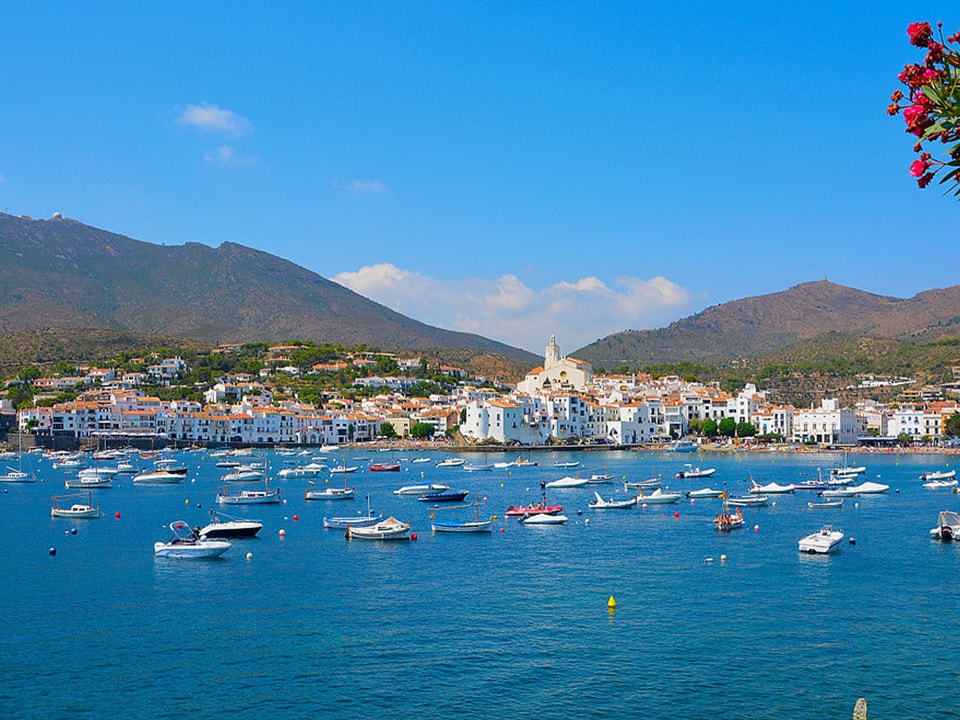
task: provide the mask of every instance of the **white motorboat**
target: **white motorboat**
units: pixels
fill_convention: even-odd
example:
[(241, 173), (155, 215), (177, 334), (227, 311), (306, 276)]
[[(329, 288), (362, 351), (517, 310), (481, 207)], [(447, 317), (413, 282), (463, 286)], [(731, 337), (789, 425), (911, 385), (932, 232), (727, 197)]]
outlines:
[(651, 490), (660, 487), (661, 483), (659, 479), (654, 477), (646, 480), (638, 481), (628, 481), (624, 482), (624, 488), (632, 488), (640, 490)]
[(937, 527), (931, 529), (930, 534), (931, 538), (943, 541), (951, 541), (960, 538), (960, 514), (953, 511), (941, 511), (938, 516), (938, 522)]
[(629, 509), (635, 507), (637, 503), (637, 497), (633, 496), (627, 499), (621, 500), (615, 500), (612, 498), (606, 501), (598, 492), (594, 492), (595, 500), (589, 503), (590, 509)]
[(84, 477), (77, 476), (73, 477), (69, 477), (65, 479), (65, 487), (69, 489), (88, 489), (109, 488), (113, 487), (113, 478), (109, 477), (88, 476)]
[(565, 523), (568, 518), (561, 514), (554, 514), (539, 513), (535, 514), (523, 516), (520, 521), (526, 525), (557, 525)]
[(151, 485), (174, 484), (183, 482), (186, 475), (179, 473), (161, 469), (146, 472), (142, 472), (134, 476), (132, 480), (134, 484), (143, 485)]
[(716, 468), (707, 468), (693, 467), (692, 464), (686, 464), (682, 470), (675, 475), (676, 479), (690, 479), (711, 477), (716, 472)]
[(589, 485), (604, 484), (613, 484), (615, 477), (612, 473), (593, 473), (588, 480)]
[(669, 504), (674, 503), (682, 498), (682, 493), (678, 492), (664, 492), (660, 487), (649, 493), (645, 493), (641, 491), (637, 498), (637, 502), (644, 505), (657, 504)]
[(747, 492), (755, 495), (762, 494), (790, 494), (796, 492), (796, 487), (794, 484), (782, 485), (775, 482), (764, 485), (752, 484)]
[(199, 530), (200, 538), (245, 538), (254, 537), (263, 527), (263, 523), (258, 521), (232, 517), (228, 515), (219, 513), (214, 510), (210, 510), (211, 522)]
[(299, 466), (286, 467), (282, 469), (277, 473), (280, 478), (315, 478), (320, 476), (328, 469), (325, 464), (312, 462), (305, 465)]
[(93, 505), (91, 493), (75, 493), (52, 497), (51, 518), (92, 519), (96, 519), (102, 516), (101, 507)]
[(589, 483), (589, 479), (571, 476), (567, 476), (556, 480), (545, 483), (544, 487), (547, 488), (556, 489), (577, 488), (585, 486)]
[(356, 472), (359, 468), (359, 466), (353, 466), (340, 465), (329, 468), (329, 472), (332, 474), (343, 474)]
[(428, 457), (418, 457), (411, 460), (411, 463), (416, 464), (428, 463), (432, 460)]
[(437, 462), (436, 467), (440, 468), (455, 467), (459, 467), (464, 465), (466, 461), (464, 458), (455, 458), (447, 458)]
[(838, 530), (834, 530), (832, 526), (826, 525), (817, 532), (804, 537), (799, 540), (798, 547), (800, 552), (824, 554), (828, 554), (840, 549), (844, 537), (844, 533)]
[(553, 466), (557, 468), (575, 468), (580, 466), (580, 461), (559, 461), (555, 462)]
[(400, 496), (420, 496), (438, 492), (443, 492), (449, 490), (450, 486), (443, 484), (434, 483), (430, 484), (423, 484), (404, 486), (393, 491), (393, 494)]
[(716, 490), (709, 487), (686, 492), (686, 497), (694, 499), (707, 498), (717, 498), (722, 496), (724, 491), (722, 490)]
[(860, 495), (885, 493), (889, 489), (889, 485), (868, 481), (857, 485), (846, 486), (828, 490), (824, 490), (821, 494), (825, 497), (847, 497)]
[(734, 507), (754, 507), (767, 505), (769, 501), (769, 495), (750, 495), (737, 497), (728, 496), (726, 499), (727, 504)]
[(944, 489), (958, 487), (958, 479), (944, 479), (942, 480), (935, 480), (923, 483), (922, 486), (927, 489)]
[(375, 524), (362, 526), (358, 525), (350, 525), (345, 528), (345, 539), (384, 540), (405, 540), (410, 538), (411, 532), (411, 523), (398, 520), (391, 516)]
[(155, 542), (154, 547), (155, 557), (190, 558), (214, 558), (223, 555), (232, 545), (225, 540), (215, 539), (207, 539), (199, 535), (199, 528), (192, 530), (184, 520), (171, 522), (169, 526), (173, 534), (172, 539), (166, 542)]
[(956, 470), (950, 470), (948, 471), (928, 471), (920, 474), (920, 480), (926, 482), (948, 480), (955, 478), (956, 474)]

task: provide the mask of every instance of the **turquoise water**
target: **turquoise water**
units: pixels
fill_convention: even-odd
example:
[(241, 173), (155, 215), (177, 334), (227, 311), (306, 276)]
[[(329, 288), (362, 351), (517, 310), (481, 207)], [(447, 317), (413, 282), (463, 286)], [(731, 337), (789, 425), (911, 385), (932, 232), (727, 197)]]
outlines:
[[(580, 458), (583, 472), (607, 470), (635, 481), (658, 473), (676, 490), (723, 485), (745, 492), (750, 475), (762, 483), (800, 481), (840, 460), (840, 455), (681, 455), (610, 452), (534, 456), (540, 467), (473, 473), (405, 462), (401, 473), (369, 473), (359, 451), (345, 453), (363, 469), (349, 477), (350, 485), (371, 496), (375, 509), (413, 522), (418, 541), (393, 543), (346, 542), (341, 531), (322, 530), (322, 517), (365, 511), (365, 502), (302, 501), (306, 480), (283, 481), (285, 505), (243, 507), (236, 513), (265, 522), (260, 538), (236, 543), (220, 561), (154, 559), (152, 544), (169, 536), (165, 525), (176, 518), (204, 525), (223, 471), (202, 453), (183, 453), (192, 473), (183, 485), (138, 487), (128, 480), (93, 495), (107, 514), (100, 520), (50, 519), (50, 495), (64, 493), (62, 473), (30, 455), (45, 482), (5, 486), (0, 497), (0, 718), (219, 717), (228, 712), (263, 718), (457, 718), (481, 712), (485, 717), (590, 718), (636, 717), (667, 718), (849, 718), (857, 696), (868, 697), (872, 718), (926, 717), (953, 700), (959, 672), (953, 657), (960, 617), (956, 587), (960, 545), (932, 542), (927, 535), (941, 509), (960, 510), (960, 495), (921, 488), (918, 474), (953, 464), (954, 457), (858, 455), (854, 463), (868, 466), (866, 478), (891, 484), (887, 495), (847, 499), (842, 510), (808, 510), (809, 493), (778, 497), (772, 506), (744, 510), (748, 528), (721, 535), (711, 525), (720, 500), (701, 500), (628, 511), (590, 511), (591, 490), (553, 490), (548, 499), (564, 504), (569, 523), (558, 527), (526, 527), (502, 517), (505, 507), (539, 498), (539, 484), (577, 471), (550, 467), (558, 459)], [(480, 493), (499, 517), (492, 535), (432, 535), (429, 506), (390, 490), (426, 480)], [(830, 557), (798, 555), (797, 540), (829, 522), (857, 541)], [(685, 461), (719, 468), (710, 480), (671, 480)], [(472, 509), (443, 511), (444, 519), (471, 519)], [(602, 495), (620, 495), (622, 487), (605, 485)], [(268, 455), (275, 473), (284, 458)]]

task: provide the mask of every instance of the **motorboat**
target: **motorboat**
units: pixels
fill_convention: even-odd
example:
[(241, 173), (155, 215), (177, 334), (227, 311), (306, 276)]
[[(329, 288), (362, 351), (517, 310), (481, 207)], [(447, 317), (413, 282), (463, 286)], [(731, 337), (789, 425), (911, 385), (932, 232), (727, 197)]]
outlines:
[(285, 478), (313, 478), (321, 476), (327, 469), (327, 464), (311, 462), (305, 465), (297, 465), (283, 468), (277, 473), (278, 477)]
[(769, 495), (756, 494), (758, 495), (740, 496), (728, 496), (726, 499), (727, 504), (734, 507), (754, 507), (767, 505), (769, 501)]
[(439, 492), (431, 492), (420, 495), (417, 500), (421, 502), (459, 502), (464, 500), (470, 491), (443, 491)]
[(411, 523), (398, 520), (391, 516), (375, 524), (362, 526), (356, 525), (350, 525), (345, 528), (345, 539), (382, 540), (405, 540), (410, 538), (411, 532)]
[[(102, 516), (101, 507), (93, 505), (91, 493), (75, 493), (52, 497), (51, 518), (90, 519), (96, 519)], [(80, 502), (83, 498), (86, 502)]]
[(654, 477), (646, 480), (638, 481), (624, 481), (624, 488), (632, 488), (640, 490), (651, 490), (660, 487), (661, 483), (659, 479)]
[(508, 469), (516, 466), (516, 461), (499, 461), (493, 463), (494, 469)]
[(481, 464), (466, 464), (462, 465), (462, 469), (467, 472), (481, 472), (492, 471), (494, 468), (494, 464), (483, 463)]
[(172, 538), (166, 542), (155, 542), (154, 547), (155, 557), (190, 558), (215, 558), (221, 556), (233, 546), (228, 541), (220, 539), (209, 539), (202, 537), (199, 533), (199, 528), (191, 529), (185, 521), (180, 520), (172, 522), (169, 526), (173, 534)]
[(934, 480), (922, 483), (922, 486), (927, 489), (934, 489), (932, 490), (940, 489), (953, 488), (958, 486), (958, 479), (952, 479)]
[(347, 487), (347, 483), (345, 478), (343, 487), (320, 486), (312, 481), (308, 481), (309, 484), (304, 493), (303, 500), (347, 500), (352, 499), (355, 495), (355, 489)]
[(428, 457), (418, 457), (411, 460), (411, 463), (415, 464), (419, 464), (428, 463), (432, 460)]
[(219, 513), (214, 510), (210, 510), (211, 522), (200, 529), (199, 534), (202, 538), (247, 538), (254, 537), (263, 527), (263, 523), (253, 520), (242, 519)]
[(448, 458), (441, 460), (436, 463), (436, 467), (441, 468), (455, 467), (459, 467), (464, 465), (466, 461), (464, 458)]
[(731, 513), (728, 503), (724, 503), (724, 506), (721, 512), (715, 516), (714, 521), (715, 529), (722, 532), (726, 532), (743, 526), (745, 522), (741, 508), (737, 506)]
[(185, 475), (183, 474), (162, 469), (142, 472), (134, 476), (132, 480), (134, 484), (143, 485), (153, 485), (174, 484), (183, 482)]
[(669, 504), (674, 503), (682, 498), (681, 492), (664, 492), (660, 487), (649, 493), (640, 492), (637, 498), (638, 503), (646, 505), (655, 504)]
[(359, 527), (374, 525), (384, 520), (382, 514), (375, 515), (370, 507), (370, 498), (367, 494), (367, 515), (362, 515), (358, 514), (354, 516), (328, 517), (324, 517), (322, 526), (326, 529), (345, 529), (350, 526)]
[(920, 480), (926, 482), (948, 480), (955, 478), (956, 474), (956, 470), (950, 470), (948, 471), (928, 471), (920, 474)]
[(937, 539), (943, 541), (951, 541), (960, 538), (960, 513), (952, 511), (941, 511), (938, 516), (938, 522), (936, 527), (930, 530), (930, 535), (932, 539)]
[(747, 492), (753, 494), (790, 494), (795, 492), (796, 488), (795, 484), (782, 485), (775, 482), (764, 485), (752, 484)]
[(580, 466), (580, 461), (559, 461), (554, 463), (553, 467), (560, 468), (575, 468)]
[(224, 487), (217, 495), (216, 500), (218, 504), (225, 505), (262, 504), (275, 504), (280, 503), (280, 487), (270, 490), (265, 480), (263, 489), (242, 489), (235, 491), (229, 487)]
[(666, 449), (668, 452), (692, 452), (698, 449), (695, 442), (687, 438), (682, 438), (670, 442)]
[(601, 484), (613, 484), (615, 477), (612, 473), (593, 473), (588, 480), (588, 484), (592, 485)]
[(807, 507), (811, 509), (830, 509), (843, 507), (844, 500), (842, 497), (835, 499), (829, 499), (819, 502), (813, 501), (807, 502)]
[(526, 515), (521, 518), (520, 522), (526, 525), (557, 525), (565, 523), (568, 518), (561, 514), (556, 514), (539, 513), (531, 515)]
[(553, 515), (560, 514), (563, 510), (563, 505), (549, 505), (544, 501), (537, 502), (524, 506), (509, 506), (504, 514), (509, 517), (521, 517), (526, 515), (545, 514), (549, 514)]
[(343, 474), (355, 472), (358, 470), (358, 466), (353, 466), (340, 465), (329, 468), (329, 472), (332, 474)]
[(717, 498), (722, 496), (724, 491), (722, 490), (716, 490), (709, 487), (686, 492), (685, 496), (692, 499), (711, 498)]
[(868, 481), (857, 485), (845, 486), (822, 491), (822, 496), (827, 497), (846, 497), (869, 494), (879, 494), (884, 493), (889, 489), (889, 485)]
[(692, 464), (686, 464), (682, 470), (675, 475), (676, 479), (686, 479), (705, 478), (710, 477), (715, 474), (716, 470), (715, 468), (707, 468), (693, 467)]
[(572, 476), (567, 476), (556, 480), (545, 483), (544, 487), (551, 489), (563, 489), (583, 487), (589, 483), (589, 479)]
[(517, 467), (534, 467), (539, 465), (539, 463), (528, 459), (519, 458), (513, 463)]
[(421, 484), (404, 486), (393, 491), (393, 494), (400, 496), (418, 496), (430, 493), (444, 492), (450, 489), (448, 485), (437, 483)]
[(400, 463), (396, 462), (380, 462), (369, 465), (369, 471), (374, 472), (399, 472), (401, 468)]
[(834, 530), (831, 525), (825, 525), (817, 532), (804, 537), (799, 540), (798, 547), (800, 552), (809, 553), (828, 554), (840, 549), (844, 537), (844, 533), (838, 530)]
[(265, 476), (264, 470), (248, 465), (239, 465), (230, 472), (223, 475), (220, 478), (222, 482), (246, 482), (263, 480)]
[(68, 489), (100, 489), (113, 487), (113, 478), (109, 477), (87, 476), (86, 477), (74, 476), (65, 479), (65, 487)]
[(635, 507), (637, 503), (637, 497), (633, 496), (627, 499), (621, 500), (615, 500), (612, 498), (605, 500), (598, 492), (594, 492), (595, 500), (589, 503), (590, 509), (629, 509)]

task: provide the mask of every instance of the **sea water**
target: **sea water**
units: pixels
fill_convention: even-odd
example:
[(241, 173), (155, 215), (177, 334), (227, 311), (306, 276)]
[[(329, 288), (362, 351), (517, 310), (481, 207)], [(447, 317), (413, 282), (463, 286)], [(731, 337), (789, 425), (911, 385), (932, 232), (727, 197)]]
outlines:
[[(411, 464), (415, 452), (369, 453), (348, 450), (327, 462), (361, 466), (346, 479), (358, 492), (353, 501), (303, 501), (307, 480), (282, 481), (284, 504), (219, 508), (265, 524), (258, 539), (238, 540), (221, 560), (155, 559), (152, 543), (170, 538), (169, 522), (207, 523), (223, 471), (203, 452), (180, 453), (191, 470), (183, 484), (145, 487), (120, 476), (115, 487), (92, 494), (106, 515), (98, 520), (50, 519), (51, 495), (63, 494), (64, 474), (38, 455), (29, 455), (39, 482), (1, 486), (0, 508), (0, 718), (221, 718), (226, 714), (265, 718), (459, 718), (477, 714), (492, 718), (848, 718), (858, 696), (868, 697), (872, 718), (918, 718), (938, 714), (956, 698), (960, 545), (929, 540), (940, 509), (960, 510), (960, 495), (922, 488), (920, 472), (954, 467), (955, 457), (936, 455), (857, 455), (868, 479), (892, 486), (885, 495), (847, 498), (842, 509), (808, 509), (813, 492), (771, 497), (768, 507), (744, 508), (745, 528), (718, 534), (711, 523), (721, 500), (696, 500), (629, 510), (591, 510), (592, 488), (546, 491), (570, 519), (563, 526), (531, 527), (503, 517), (506, 506), (538, 500), (542, 483), (573, 473), (613, 472), (617, 483), (595, 487), (604, 497), (627, 498), (622, 482), (660, 476), (664, 484), (682, 492), (708, 486), (744, 495), (751, 479), (760, 483), (809, 481), (842, 459), (839, 454), (725, 453), (697, 455), (624, 451), (533, 454), (539, 466), (479, 472), (433, 466), (450, 453), (433, 453), (431, 463)], [(439, 482), (480, 495), (482, 516), (498, 515), (492, 534), (432, 534), (429, 519), (473, 520), (474, 506), (440, 510), (391, 490), (420, 482)], [(323, 516), (365, 513), (367, 494), (375, 510), (413, 523), (416, 542), (346, 541), (342, 531), (322, 529)], [(826, 524), (844, 530), (848, 542), (832, 556), (800, 555), (796, 542)], [(686, 461), (718, 468), (711, 479), (674, 480)], [(401, 473), (368, 472), (367, 465), (380, 459), (401, 460)], [(273, 476), (287, 457), (266, 453)], [(581, 468), (556, 468), (554, 461), (580, 459)]]

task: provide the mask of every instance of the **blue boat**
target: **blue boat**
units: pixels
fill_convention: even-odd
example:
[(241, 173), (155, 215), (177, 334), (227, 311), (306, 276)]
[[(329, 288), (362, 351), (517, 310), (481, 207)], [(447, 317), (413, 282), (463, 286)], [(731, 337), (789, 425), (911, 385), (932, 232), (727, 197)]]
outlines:
[(444, 491), (446, 492), (429, 493), (419, 496), (417, 499), (422, 502), (459, 502), (464, 500), (470, 491)]

